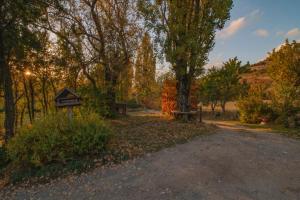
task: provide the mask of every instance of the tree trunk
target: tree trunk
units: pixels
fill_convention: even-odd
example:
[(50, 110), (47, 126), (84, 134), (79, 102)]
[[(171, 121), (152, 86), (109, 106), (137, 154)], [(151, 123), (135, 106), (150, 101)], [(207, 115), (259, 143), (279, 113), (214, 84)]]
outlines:
[(114, 77), (113, 73), (109, 67), (106, 67), (105, 72), (105, 76), (106, 94), (106, 104), (108, 113), (108, 116), (114, 116), (116, 113), (116, 92), (115, 88), (117, 83), (117, 78)]
[(226, 111), (226, 102), (222, 102), (221, 105), (223, 115)]
[(190, 84), (187, 75), (186, 75), (179, 77), (177, 81), (177, 101), (178, 107), (181, 112), (188, 112), (190, 108), (189, 103), (189, 102)]
[(12, 85), (13, 85), (12, 81), (11, 72), (9, 66), (5, 57), (4, 46), (2, 34), (0, 29), (0, 66), (2, 78), (4, 93), (5, 118), (4, 123), (5, 130), (5, 134), (4, 139), (6, 144), (10, 138), (13, 137), (14, 133), (15, 111), (15, 105), (13, 93), (13, 89)]
[(24, 116), (25, 111), (26, 107), (25, 104), (22, 108), (20, 116), (20, 126), (22, 127), (23, 126)]
[(30, 122), (31, 124), (33, 121), (31, 111), (30, 100), (27, 87), (26, 80), (23, 74), (23, 85), (26, 99), (28, 114)]
[(35, 118), (35, 99), (34, 97), (35, 93), (32, 79), (30, 77), (29, 82), (30, 95), (31, 105), (31, 110), (32, 120), (36, 119)]
[(213, 115), (214, 115), (215, 111), (216, 104), (212, 102), (211, 105), (211, 110)]
[(11, 73), (8, 65), (6, 64), (4, 65), (3, 76), (4, 76), (3, 80), (5, 103), (5, 120), (4, 124), (5, 130), (5, 142), (7, 143), (10, 138), (13, 137), (14, 133), (14, 129), (15, 113), (15, 108), (13, 92), (12, 85)]
[(14, 124), (15, 128), (18, 128), (18, 123), (19, 113), (18, 106), (15, 106), (15, 121), (14, 123), (15, 125)]
[(189, 103), (190, 87), (191, 83), (190, 80), (189, 73), (187, 73), (187, 66), (186, 62), (182, 59), (178, 59), (176, 62), (176, 66), (177, 70), (176, 72), (177, 88), (177, 105), (178, 109), (182, 112), (188, 112), (190, 108)]
[(14, 82), (14, 89), (15, 95), (14, 93), (15, 100), (15, 104), (14, 102), (15, 106), (15, 128), (18, 128), (18, 124), (19, 112), (17, 104), (18, 102), (19, 94), (17, 93), (19, 93), (16, 82)]
[(48, 100), (46, 92), (46, 81), (44, 80), (42, 80), (42, 88), (43, 102), (43, 107), (44, 115), (48, 114)]

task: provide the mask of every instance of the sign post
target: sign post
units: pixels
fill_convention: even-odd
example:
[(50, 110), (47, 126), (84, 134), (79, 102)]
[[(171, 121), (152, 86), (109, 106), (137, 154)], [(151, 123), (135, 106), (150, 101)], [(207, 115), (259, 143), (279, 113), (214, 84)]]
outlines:
[(55, 103), (57, 108), (62, 108), (67, 107), (68, 114), (68, 118), (71, 120), (73, 117), (73, 107), (82, 105), (81, 104), (81, 98), (75, 93), (71, 90), (67, 88), (61, 90), (55, 98)]

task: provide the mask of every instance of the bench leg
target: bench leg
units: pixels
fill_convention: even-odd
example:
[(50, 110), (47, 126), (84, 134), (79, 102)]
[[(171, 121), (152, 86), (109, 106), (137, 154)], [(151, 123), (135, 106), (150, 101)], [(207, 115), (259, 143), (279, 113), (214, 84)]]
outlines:
[(201, 106), (198, 111), (197, 116), (198, 119), (197, 119), (199, 123), (202, 123), (202, 106)]

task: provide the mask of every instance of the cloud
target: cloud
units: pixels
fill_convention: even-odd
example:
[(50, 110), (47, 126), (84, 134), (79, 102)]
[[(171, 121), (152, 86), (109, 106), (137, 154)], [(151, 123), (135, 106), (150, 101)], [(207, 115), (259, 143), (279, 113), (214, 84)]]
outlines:
[(249, 20), (255, 21), (253, 20), (259, 20), (263, 14), (261, 11), (262, 10), (257, 9), (253, 11), (248, 15)]
[(299, 28), (295, 28), (290, 30), (286, 33), (287, 38), (288, 37), (298, 37), (299, 36), (300, 38), (300, 29)]
[(230, 37), (234, 35), (236, 33), (246, 25), (246, 18), (244, 17), (240, 17), (242, 18), (239, 18), (231, 22), (228, 27), (225, 28), (221, 31), (217, 33), (217, 38), (225, 39)]
[(285, 34), (285, 32), (283, 31), (280, 31), (276, 32), (276, 35), (279, 36), (284, 36)]
[(222, 30), (217, 32), (217, 39), (227, 39), (235, 35), (239, 30), (243, 29), (246, 25), (252, 23), (250, 22), (256, 21), (261, 18), (262, 12), (258, 9), (256, 9), (249, 14), (245, 16), (241, 17), (230, 22), (229, 25)]
[(263, 29), (259, 29), (254, 32), (254, 33), (256, 36), (263, 37), (268, 37), (269, 36), (269, 32), (267, 30)]

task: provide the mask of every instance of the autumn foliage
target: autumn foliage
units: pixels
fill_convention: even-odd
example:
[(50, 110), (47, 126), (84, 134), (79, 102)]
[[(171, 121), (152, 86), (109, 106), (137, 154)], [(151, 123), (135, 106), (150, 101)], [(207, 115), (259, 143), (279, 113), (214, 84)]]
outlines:
[[(163, 85), (161, 102), (162, 102), (161, 106), (162, 108), (162, 112), (166, 114), (170, 115), (172, 111), (177, 110), (177, 96), (176, 81), (174, 80), (165, 80)], [(197, 91), (197, 86), (196, 84), (192, 84), (189, 98), (190, 104), (190, 110), (196, 110), (198, 102), (196, 93)]]

